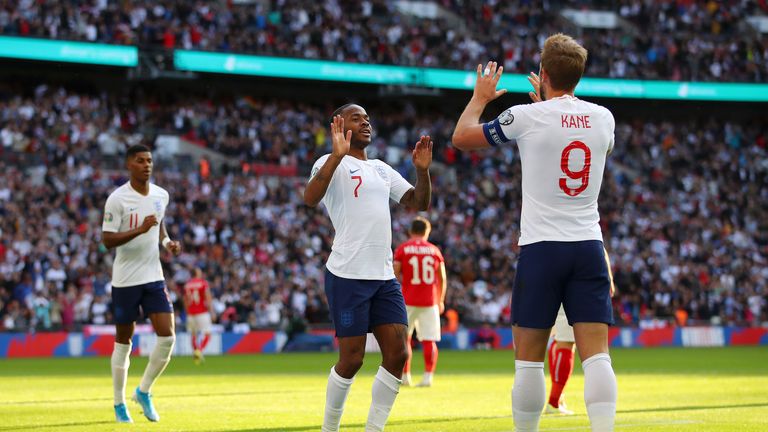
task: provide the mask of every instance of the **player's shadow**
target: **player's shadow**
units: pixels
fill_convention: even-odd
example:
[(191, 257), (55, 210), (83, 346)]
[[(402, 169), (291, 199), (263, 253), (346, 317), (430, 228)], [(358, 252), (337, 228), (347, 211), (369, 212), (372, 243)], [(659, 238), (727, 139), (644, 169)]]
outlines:
[(741, 408), (747, 408), (768, 407), (768, 403), (749, 403), (745, 404), (719, 405), (703, 405), (683, 406), (648, 408), (617, 410), (617, 414), (634, 413), (659, 412), (675, 411), (698, 410), (724, 409)]
[[(255, 390), (253, 391), (227, 392), (183, 394), (179, 394), (164, 396), (164, 399), (189, 398), (197, 398), (201, 396), (233, 396), (267, 394), (300, 393), (300, 390)], [(9, 405), (40, 405), (65, 403), (90, 402), (113, 400), (108, 397), (95, 397), (93, 398), (65, 399), (37, 400), (20, 401), (0, 402), (0, 406)], [(0, 427), (0, 431), (5, 430)]]
[[(442, 423), (469, 420), (485, 420), (512, 417), (511, 416), (483, 416), (461, 417), (428, 418), (418, 419), (398, 420), (386, 422), (389, 425), (412, 425), (421, 424)], [(218, 432), (297, 432), (316, 431), (320, 429), (320, 425), (311, 425), (307, 426), (274, 427), (258, 428), (254, 428), (234, 430), (226, 429), (221, 430)], [(365, 428), (365, 423), (347, 424), (342, 423), (343, 429), (354, 428)]]
[(8, 431), (31, 430), (35, 430), (43, 428), (55, 428), (55, 429), (71, 427), (92, 426), (108, 424), (114, 424), (114, 421), (89, 421), (87, 422), (72, 422), (68, 423), (46, 424), (23, 425), (21, 426), (0, 426), (0, 431)]

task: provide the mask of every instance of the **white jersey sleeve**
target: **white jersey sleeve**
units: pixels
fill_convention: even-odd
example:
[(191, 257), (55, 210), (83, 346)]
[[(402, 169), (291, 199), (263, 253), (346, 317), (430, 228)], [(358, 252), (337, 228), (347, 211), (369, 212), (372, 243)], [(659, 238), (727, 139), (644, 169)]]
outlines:
[[(349, 279), (370, 280), (393, 280), (390, 200), (399, 201), (412, 186), (398, 173), (385, 163), (378, 160), (362, 160), (346, 155), (334, 172), (327, 190), (321, 202), (327, 210), (335, 231), (331, 253), (325, 267), (336, 276)], [(328, 159), (327, 155), (320, 158), (313, 166), (310, 177), (314, 177)]]
[(609, 110), (601, 106), (580, 100), (572, 95), (565, 95), (541, 102), (510, 107), (494, 120), (483, 125), (483, 130), (488, 143), (494, 147), (515, 140), (522, 164), (522, 197), (520, 246), (543, 241), (570, 241), (603, 240), (599, 222), (598, 201), (607, 155), (613, 148), (615, 122)]
[(390, 199), (391, 199), (399, 203), (402, 198), (404, 194), (414, 187), (407, 180), (403, 178), (401, 174), (390, 166), (386, 164), (382, 163), (382, 165), (388, 170), (390, 181)]
[(535, 119), (531, 118), (528, 108), (530, 104), (525, 105), (519, 105), (508, 108), (495, 119), (483, 125), (483, 129), (486, 139), (491, 146), (496, 146), (506, 144), (523, 136), (535, 123)]
[(112, 232), (114, 233), (119, 232), (123, 214), (123, 207), (118, 198), (114, 195), (110, 195), (106, 201), (102, 229), (103, 232)]

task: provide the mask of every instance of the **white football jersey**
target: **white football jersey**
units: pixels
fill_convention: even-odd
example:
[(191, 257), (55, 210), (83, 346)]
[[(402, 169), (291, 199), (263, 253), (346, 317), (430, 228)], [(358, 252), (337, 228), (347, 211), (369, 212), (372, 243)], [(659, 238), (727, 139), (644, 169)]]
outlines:
[[(147, 232), (116, 248), (116, 255), (113, 266), (112, 279), (113, 288), (141, 285), (147, 283), (164, 280), (159, 251), (160, 224), (154, 226)], [(145, 217), (154, 214), (159, 222), (163, 220), (169, 200), (169, 193), (160, 187), (150, 183), (149, 188), (149, 194), (145, 196), (134, 190), (128, 182), (118, 188), (109, 195), (106, 202), (102, 231), (107, 232), (123, 232), (132, 230), (140, 226), (143, 222)]]
[[(387, 164), (379, 160), (360, 160), (351, 156), (345, 156), (335, 171), (325, 195), (321, 201), (327, 209), (335, 231), (335, 235), (331, 253), (326, 264), (327, 269), (336, 276), (349, 279), (376, 280), (387, 280), (395, 278), (392, 261), (392, 240), (391, 221), (389, 199), (399, 202), (403, 195), (413, 186)], [(311, 176), (314, 176), (330, 156), (326, 154), (314, 164)]]
[(508, 143), (516, 139), (520, 154), (522, 166), (522, 201), (520, 246), (542, 241), (568, 241), (603, 240), (599, 223), (598, 200), (607, 154), (613, 149), (615, 121), (609, 110), (599, 105), (583, 101), (570, 95), (566, 95), (545, 101), (531, 104), (514, 106), (506, 110), (496, 119), (483, 126), (486, 138), (492, 146)]

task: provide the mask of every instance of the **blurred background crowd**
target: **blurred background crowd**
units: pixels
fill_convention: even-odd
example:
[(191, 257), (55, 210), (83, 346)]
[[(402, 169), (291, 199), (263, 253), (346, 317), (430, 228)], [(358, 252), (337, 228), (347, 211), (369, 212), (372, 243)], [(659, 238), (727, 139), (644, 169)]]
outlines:
[[(4, 330), (67, 328), (112, 322), (109, 301), (112, 253), (99, 243), (103, 204), (110, 191), (127, 179), (121, 166), (124, 149), (131, 143), (148, 142), (159, 130), (203, 137), (203, 145), (230, 147), (242, 160), (310, 164), (330, 149), (324, 126), (333, 107), (283, 100), (186, 98), (183, 102), (163, 106), (131, 99), (124, 110), (116, 97), (41, 86), (21, 94), (7, 91), (0, 100), (0, 322)], [(618, 289), (614, 302), (617, 324), (658, 326), (720, 323), (758, 326), (768, 321), (768, 122), (754, 120), (739, 122), (707, 118), (671, 121), (627, 117), (617, 119), (615, 151), (609, 159), (600, 202), (602, 225)], [(324, 209), (306, 207), (301, 199), (306, 177), (260, 176), (237, 167), (213, 175), (196, 169), (177, 169), (159, 159), (153, 180), (171, 193), (167, 222), (171, 237), (181, 240), (185, 252), (178, 258), (162, 257), (176, 307), (180, 309), (180, 288), (196, 266), (202, 268), (215, 296), (216, 321), (226, 326), (275, 327), (290, 314), (316, 324), (328, 323), (327, 305), (322, 288), (323, 267), (334, 233)], [(455, 117), (436, 111), (422, 112), (406, 101), (402, 107), (367, 105), (377, 134), (368, 156), (385, 160), (408, 178), (414, 178), (408, 153), (421, 134), (430, 134), (436, 143), (432, 208), (426, 214), (434, 226), (432, 239), (445, 253), (448, 273), (447, 309), (455, 310), (462, 324), (505, 323), (509, 320), (509, 295), (515, 271), (520, 205), (520, 165), (514, 145), (480, 153), (457, 153), (449, 143)], [(393, 204), (394, 242), (405, 241), (407, 227), (415, 214)]]
[[(324, 209), (305, 207), (301, 197), (310, 165), (330, 149), (327, 127), (331, 111), (358, 91), (372, 119), (376, 137), (367, 152), (413, 179), (409, 153), (420, 135), (431, 134), (435, 143), (432, 208), (424, 214), (434, 226), (431, 240), (443, 249), (448, 271), (447, 317), (469, 326), (505, 324), (509, 322), (510, 294), (517, 259), (521, 197), (519, 156), (514, 145), (485, 152), (459, 153), (450, 144), (452, 129), (468, 94), (378, 96), (360, 86), (339, 96), (339, 87), (283, 81), (236, 81), (199, 76), (187, 83), (143, 82), (109, 71), (86, 85), (85, 69), (40, 67), (40, 63), (2, 63), (0, 86), (0, 331), (78, 329), (86, 324), (111, 324), (110, 278), (113, 255), (99, 241), (106, 195), (127, 180), (122, 165), (126, 147), (140, 142), (157, 149), (154, 181), (171, 193), (166, 222), (172, 237), (183, 242), (181, 257), (161, 256), (179, 320), (183, 320), (181, 289), (195, 267), (201, 268), (213, 291), (216, 322), (226, 327), (275, 328), (291, 319), (302, 319), (314, 326), (328, 326), (328, 307), (321, 283), (334, 232)], [(493, 58), (510, 72), (538, 71), (539, 51), (545, 37), (561, 30), (575, 35), (589, 51), (586, 76), (635, 79), (768, 82), (768, 36), (749, 24), (751, 17), (765, 17), (768, 7), (764, 0), (699, 1), (601, 0), (495, 1), (437, 0), (420, 5), (420, 13), (407, 9), (409, 2), (378, 0), (349, 1), (263, 0), (224, 1), (0, 0), (0, 35), (137, 45), (143, 50), (163, 52), (179, 48), (368, 63), (466, 69)], [(714, 103), (703, 103), (686, 113), (664, 102), (642, 100), (637, 106), (611, 100), (608, 106), (616, 109), (616, 147), (609, 159), (600, 200), (601, 224), (618, 291), (613, 300), (617, 324), (647, 328), (680, 325), (768, 325), (768, 113), (763, 103), (729, 116)], [(161, 137), (175, 137), (230, 162), (222, 167), (198, 166), (195, 159), (166, 159), (160, 150)], [(615, 26), (576, 25), (573, 13), (611, 11), (617, 19)], [(415, 215), (393, 204), (394, 247), (406, 239), (406, 229)], [(508, 95), (503, 104), (521, 103), (520, 96)], [(255, 166), (292, 168), (264, 172)]]
[[(558, 31), (576, 32), (590, 53), (587, 75), (591, 76), (706, 81), (768, 81), (768, 36), (760, 34), (748, 25), (744, 18), (768, 13), (766, 1), (736, 0), (680, 0), (674, 1), (618, 0), (479, 1), (441, 0), (432, 2), (440, 10), (428, 18), (404, 12), (399, 2), (389, 0), (329, 1), (289, 0), (218, 2), (173, 0), (159, 2), (142, 0), (113, 1), (107, 0), (0, 0), (0, 34), (136, 45), (161, 49), (177, 48), (325, 59), (354, 62), (470, 69), (489, 58), (500, 59), (506, 70), (524, 73), (538, 68), (540, 45), (547, 36)], [(614, 28), (578, 28), (561, 13), (565, 9), (613, 10), (620, 19)]]

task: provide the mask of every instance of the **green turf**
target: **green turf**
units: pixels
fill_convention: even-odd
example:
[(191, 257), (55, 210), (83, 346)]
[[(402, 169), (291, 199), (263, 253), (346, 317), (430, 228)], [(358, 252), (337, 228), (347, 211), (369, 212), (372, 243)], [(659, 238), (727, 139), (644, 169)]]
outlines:
[[(145, 420), (136, 405), (129, 403), (135, 425), (116, 425), (113, 420), (109, 358), (65, 359), (17, 359), (0, 361), (0, 431), (172, 431), (317, 431), (321, 423), (326, 379), (335, 354), (282, 354), (276, 355), (212, 357), (201, 367), (194, 366), (190, 358), (175, 358), (154, 388), (156, 406), (163, 419), (156, 425)], [(619, 383), (617, 430), (640, 431), (768, 431), (768, 349), (761, 347), (738, 348), (613, 350), (612, 356)], [(513, 352), (440, 352), (439, 368), (433, 388), (403, 388), (400, 393), (388, 423), (387, 431), (512, 431), (510, 395), (513, 364)], [(379, 357), (371, 354), (353, 386), (342, 422), (342, 430), (362, 430), (369, 406), (371, 384)], [(589, 431), (582, 398), (583, 378), (579, 365), (566, 390), (567, 401), (578, 414), (572, 417), (542, 417), (541, 431)], [(133, 357), (128, 388), (135, 388), (147, 359)], [(421, 360), (417, 351), (413, 377), (419, 380)]]

